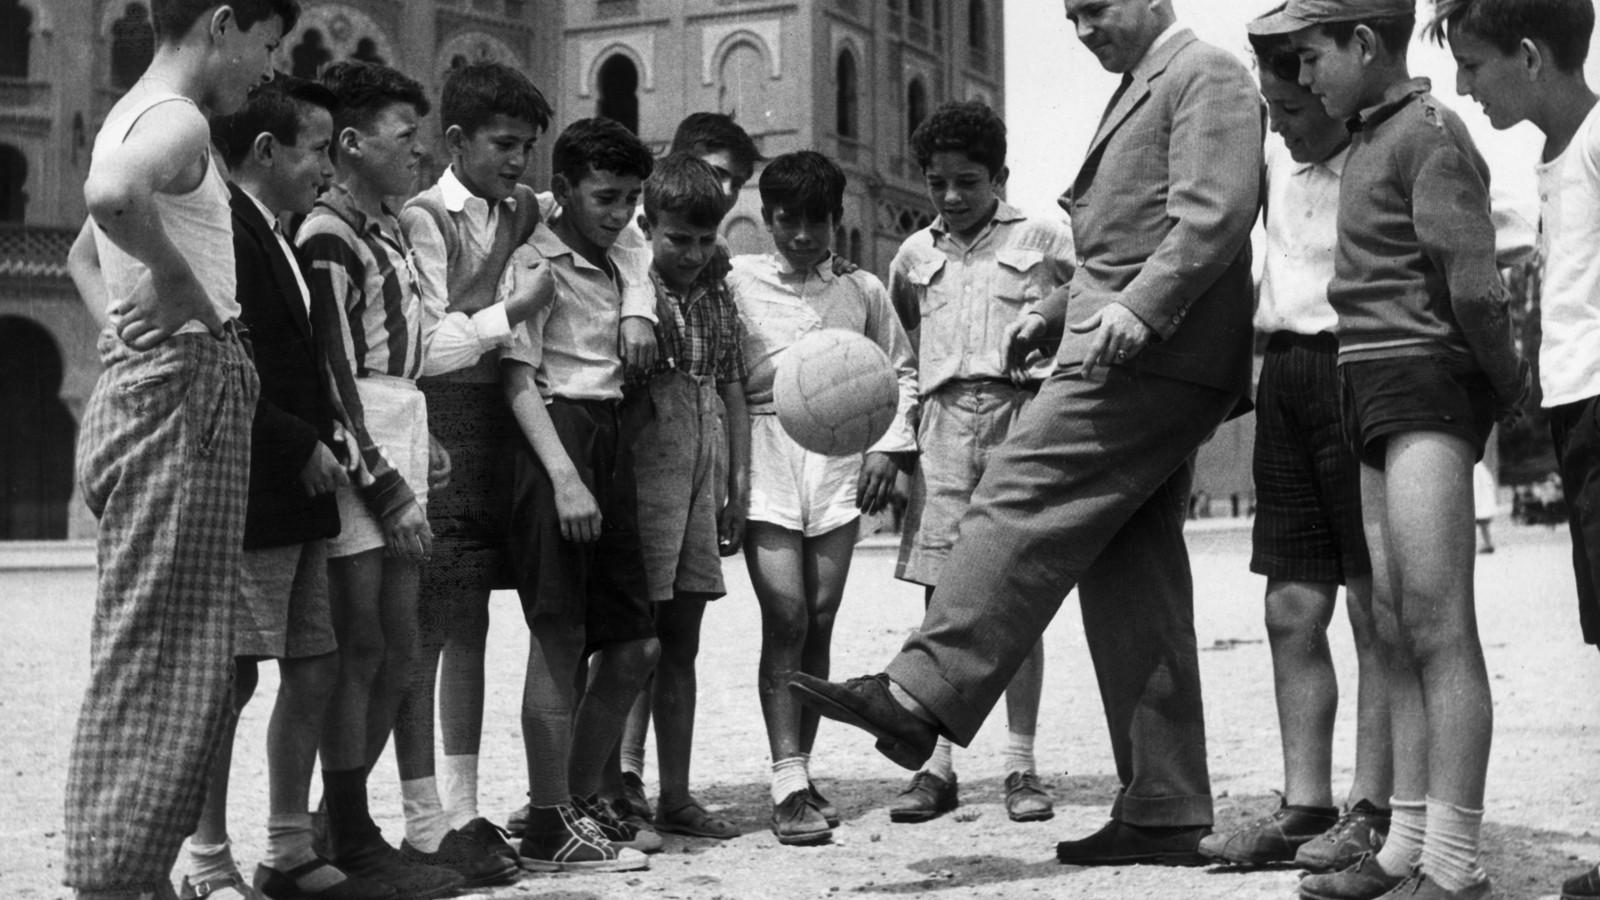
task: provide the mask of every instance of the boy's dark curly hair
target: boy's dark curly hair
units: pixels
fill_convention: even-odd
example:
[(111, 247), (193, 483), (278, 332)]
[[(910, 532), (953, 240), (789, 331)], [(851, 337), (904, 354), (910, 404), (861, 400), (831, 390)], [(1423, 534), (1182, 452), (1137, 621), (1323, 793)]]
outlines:
[(442, 89), (440, 103), (441, 127), (445, 129), (458, 125), (469, 138), (498, 115), (530, 123), (538, 134), (546, 132), (553, 116), (553, 109), (538, 88), (521, 72), (504, 64), (492, 62), (474, 62), (455, 67), (448, 74)]
[(809, 149), (780, 155), (767, 164), (759, 179), (763, 218), (770, 222), (774, 211), (780, 208), (792, 214), (799, 214), (814, 222), (843, 218), (843, 197), (847, 177), (837, 164), (822, 154)]
[(370, 129), (377, 118), (386, 108), (397, 103), (410, 104), (416, 108), (418, 115), (426, 115), (431, 107), (420, 83), (389, 66), (352, 60), (330, 64), (322, 74), (321, 83), (333, 93), (339, 103), (334, 112), (334, 131), (336, 136), (349, 127), (365, 132)]
[(635, 175), (642, 180), (649, 177), (654, 167), (654, 158), (647, 146), (632, 132), (616, 121), (601, 116), (577, 120), (566, 127), (556, 139), (552, 152), (552, 166), (554, 174), (561, 176), (574, 187), (593, 171), (602, 170), (618, 175)]
[(917, 127), (911, 138), (911, 148), (920, 168), (927, 168), (936, 153), (950, 151), (962, 153), (986, 167), (992, 178), (1004, 168), (1007, 154), (1007, 129), (1003, 120), (984, 102), (974, 101), (948, 102), (941, 105)]

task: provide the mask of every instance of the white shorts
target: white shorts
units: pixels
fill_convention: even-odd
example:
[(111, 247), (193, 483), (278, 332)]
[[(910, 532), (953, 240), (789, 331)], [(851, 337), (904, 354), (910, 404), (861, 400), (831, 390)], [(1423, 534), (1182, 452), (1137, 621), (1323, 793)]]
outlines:
[[(414, 493), (419, 504), (426, 508), (427, 478), (429, 467), (429, 438), (425, 397), (412, 381), (396, 377), (379, 375), (360, 378), (357, 382), (368, 433)], [(386, 546), (386, 541), (380, 522), (367, 507), (358, 489), (346, 486), (336, 493), (342, 529), (339, 534), (327, 542), (329, 558), (346, 557)]]
[(856, 502), (857, 486), (863, 459), (861, 455), (828, 456), (805, 450), (784, 431), (776, 415), (751, 415), (751, 462), (749, 520), (768, 523), (815, 538), (859, 518)]

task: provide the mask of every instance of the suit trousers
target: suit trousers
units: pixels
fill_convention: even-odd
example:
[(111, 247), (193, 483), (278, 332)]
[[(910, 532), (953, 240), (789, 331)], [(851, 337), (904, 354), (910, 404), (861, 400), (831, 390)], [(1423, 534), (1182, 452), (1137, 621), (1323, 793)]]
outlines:
[(1083, 379), (1076, 366), (1057, 369), (1024, 412), (980, 481), (923, 623), (886, 670), (892, 679), (931, 711), (946, 734), (965, 746), (976, 733), (1072, 588), (1079, 587), (1085, 634), (1095, 666), (1121, 788), (1111, 816), (1137, 826), (1210, 825), (1212, 812), (1193, 615), (1193, 590), (1183, 529), (1196, 451), (1234, 407), (1238, 395), (1215, 388), (1112, 366), (1101, 380)]

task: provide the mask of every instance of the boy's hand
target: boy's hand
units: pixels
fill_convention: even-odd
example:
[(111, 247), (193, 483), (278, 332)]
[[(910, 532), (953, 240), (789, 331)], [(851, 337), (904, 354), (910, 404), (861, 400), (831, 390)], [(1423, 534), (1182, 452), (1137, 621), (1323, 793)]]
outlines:
[(727, 501), (719, 515), (718, 532), (719, 555), (726, 557), (735, 554), (741, 546), (748, 512), (748, 484), (731, 484)]
[(370, 477), (361, 480), (362, 464), (359, 446), (355, 435), (339, 421), (334, 421), (332, 432), (335, 455), (341, 458), (343, 466), (353, 483), (370, 483)]
[(350, 485), (350, 477), (345, 467), (337, 458), (328, 446), (318, 440), (311, 455), (300, 474), (300, 481), (308, 496), (314, 497), (333, 492), (339, 488)]
[(1079, 334), (1096, 333), (1082, 360), (1082, 373), (1084, 378), (1092, 378), (1099, 367), (1127, 363), (1138, 355), (1154, 335), (1153, 330), (1128, 308), (1113, 301), (1089, 319), (1069, 326), (1071, 332)]
[(441, 490), (449, 485), (451, 473), (453, 468), (451, 458), (446, 448), (429, 433), (429, 467), (427, 479), (430, 492)]
[(832, 255), (831, 269), (835, 277), (849, 275), (860, 268), (853, 262), (835, 251)]
[(519, 260), (514, 254), (511, 263), (507, 265), (502, 281), (501, 294), (505, 307), (505, 313), (509, 324), (515, 326), (531, 317), (540, 306), (548, 302), (554, 291), (553, 274), (548, 266), (542, 265), (542, 260), (531, 251)]
[(893, 497), (895, 481), (899, 468), (890, 454), (883, 452), (868, 452), (865, 456), (858, 480), (856, 504), (859, 510), (867, 514), (873, 514), (887, 507)]
[(649, 320), (636, 316), (630, 316), (622, 319), (619, 331), (619, 353), (626, 370), (632, 373), (644, 373), (656, 363), (658, 350), (654, 328)]
[(137, 351), (146, 351), (158, 346), (190, 320), (199, 320), (214, 336), (222, 333), (222, 323), (200, 283), (191, 270), (186, 267), (177, 272), (158, 275), (152, 272), (148, 281), (142, 281), (131, 297), (114, 310), (119, 319), (118, 336), (131, 348)]
[(1046, 321), (1040, 313), (1029, 311), (1016, 318), (1007, 326), (1002, 339), (1001, 352), (1008, 370), (1019, 371), (1025, 368), (1029, 363), (1033, 354), (1044, 341), (1048, 328)]
[(431, 553), (432, 535), (426, 515), (419, 504), (413, 500), (400, 509), (385, 517), (383, 524), (389, 555), (420, 561), (426, 560)]
[(601, 512), (592, 494), (578, 477), (560, 479), (555, 482), (555, 499), (562, 537), (567, 540), (578, 543), (592, 543), (600, 537), (602, 522)]
[(1527, 359), (1518, 359), (1517, 385), (1504, 391), (1496, 390), (1496, 420), (1504, 427), (1508, 428), (1516, 423), (1523, 415), (1522, 407), (1532, 390), (1531, 367)]
[(706, 265), (704, 272), (706, 277), (712, 280), (721, 280), (727, 277), (732, 271), (731, 258), (726, 247), (719, 243)]

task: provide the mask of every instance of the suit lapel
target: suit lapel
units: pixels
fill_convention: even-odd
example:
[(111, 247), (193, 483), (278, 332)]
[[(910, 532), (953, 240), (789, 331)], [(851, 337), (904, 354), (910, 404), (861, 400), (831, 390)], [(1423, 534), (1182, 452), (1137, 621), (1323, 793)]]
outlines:
[(274, 293), (285, 301), (290, 319), (306, 337), (311, 337), (311, 326), (295, 275), (289, 266), (298, 264), (298, 260), (286, 259), (271, 225), (264, 217), (259, 207), (235, 185), (230, 183), (235, 220), (244, 225), (253, 240), (263, 251), (270, 262), (274, 283)]
[(1160, 75), (1181, 50), (1197, 39), (1189, 29), (1182, 29), (1148, 54), (1130, 73), (1131, 81), (1121, 95), (1107, 110), (1089, 146), (1083, 166), (1074, 181), (1073, 194), (1080, 195), (1097, 170), (1099, 161), (1110, 138), (1151, 95), (1151, 82)]

